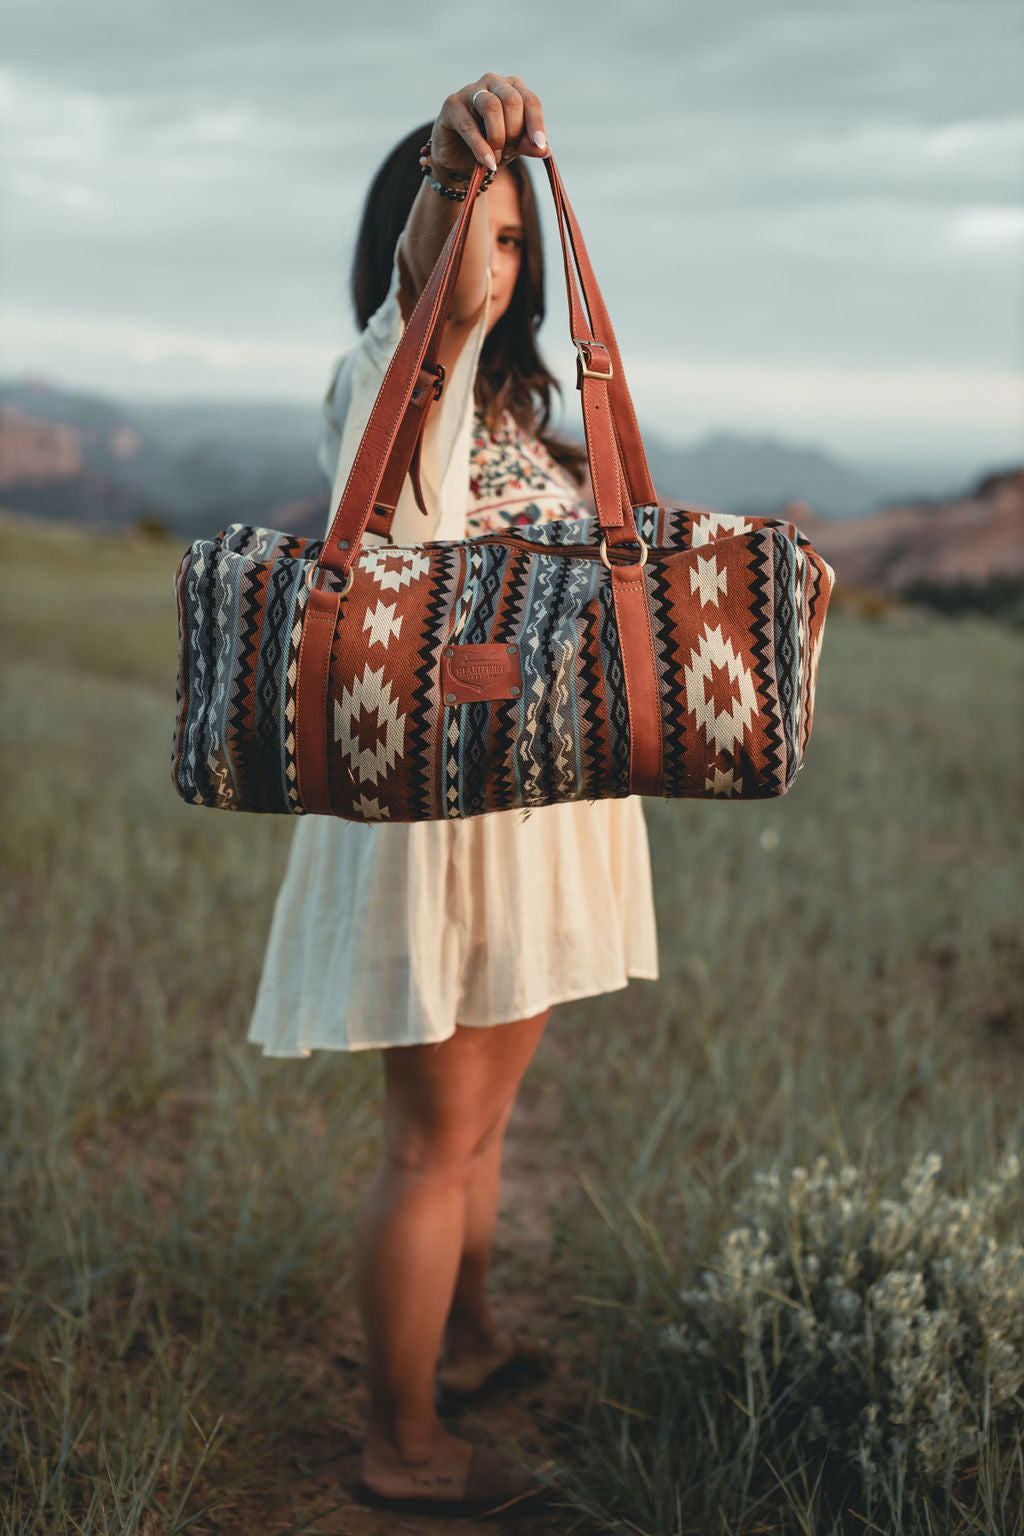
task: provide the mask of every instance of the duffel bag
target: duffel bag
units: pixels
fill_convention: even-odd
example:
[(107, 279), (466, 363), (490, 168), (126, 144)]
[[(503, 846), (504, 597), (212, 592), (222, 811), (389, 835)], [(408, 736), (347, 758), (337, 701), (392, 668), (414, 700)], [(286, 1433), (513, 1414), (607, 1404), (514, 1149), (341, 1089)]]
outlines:
[[(514, 808), (629, 796), (763, 798), (784, 794), (801, 767), (811, 728), (817, 666), (834, 572), (793, 524), (782, 520), (727, 515), (656, 497), (610, 320), (555, 162), (543, 161), (556, 208), (596, 514), (455, 541), (391, 544), (390, 525), (429, 407), (444, 385), (437, 352), (484, 167), (475, 168), (464, 204), (405, 328), (371, 415), (327, 536), (318, 542), (240, 523), (190, 546), (176, 570), (179, 654), (172, 779), (186, 802), (240, 811), (326, 814), (367, 822), (454, 819)], [(389, 542), (362, 547), (368, 528)]]

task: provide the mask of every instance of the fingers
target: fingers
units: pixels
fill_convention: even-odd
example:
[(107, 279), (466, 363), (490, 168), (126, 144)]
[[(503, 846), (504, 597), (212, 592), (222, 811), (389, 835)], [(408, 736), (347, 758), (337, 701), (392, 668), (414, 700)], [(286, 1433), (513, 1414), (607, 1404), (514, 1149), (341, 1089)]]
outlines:
[(499, 87), (483, 89), (476, 97), (474, 110), (481, 118), (486, 139), (496, 158), (500, 163), (506, 142), (505, 100), (499, 93)]
[(475, 87), (466, 88), (470, 104), (475, 94), (475, 111), (481, 119), (487, 140), (499, 161), (523, 154), (543, 157), (548, 153), (543, 114), (539, 97), (516, 76), (506, 77), (487, 73)]
[(517, 76), (507, 77), (489, 73), (446, 99), (436, 122), (433, 138), (435, 155), (443, 163), (454, 161), (453, 169), (457, 169), (464, 153), (463, 146), (490, 171), (520, 154), (544, 158), (548, 153), (542, 107), (538, 96)]
[(526, 87), (519, 77), (511, 76), (509, 82), (519, 93), (523, 103), (524, 119), (524, 132), (526, 141), (519, 152), (545, 158), (549, 152), (547, 144), (543, 112), (540, 100), (536, 93)]
[(447, 127), (459, 135), (477, 160), (493, 171), (496, 167), (496, 160), (485, 137), (481, 132), (479, 123), (470, 108), (468, 98), (464, 100), (465, 92), (459, 92), (447, 98), (437, 121), (436, 127)]

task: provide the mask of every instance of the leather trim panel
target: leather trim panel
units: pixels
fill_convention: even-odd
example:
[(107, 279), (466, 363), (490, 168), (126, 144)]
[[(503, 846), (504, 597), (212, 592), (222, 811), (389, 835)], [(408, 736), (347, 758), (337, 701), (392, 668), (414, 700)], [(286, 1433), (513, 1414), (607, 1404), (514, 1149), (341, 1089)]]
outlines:
[(638, 563), (613, 566), (611, 571), (612, 591), (624, 670), (630, 730), (630, 789), (634, 794), (656, 796), (662, 793), (663, 751), (660, 699), (649, 609), (644, 581), (643, 567)]

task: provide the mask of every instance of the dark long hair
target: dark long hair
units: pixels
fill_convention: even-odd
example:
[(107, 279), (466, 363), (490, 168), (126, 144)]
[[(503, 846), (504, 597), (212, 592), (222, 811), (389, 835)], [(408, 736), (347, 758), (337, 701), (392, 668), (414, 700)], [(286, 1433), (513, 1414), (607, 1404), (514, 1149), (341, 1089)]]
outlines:
[[(474, 386), (475, 399), (490, 430), (494, 430), (506, 408), (522, 430), (536, 434), (555, 458), (582, 484), (587, 457), (583, 446), (548, 432), (553, 390), (561, 395), (560, 385), (540, 356), (535, 337), (544, 317), (544, 263), (538, 211), (530, 177), (520, 157), (505, 167), (516, 181), (521, 207), (523, 242), (520, 272), (509, 306), (484, 340)], [(408, 219), (423, 177), (418, 164), (418, 148), (429, 138), (433, 124), (429, 122), (409, 133), (387, 156), (376, 173), (366, 197), (356, 243), (351, 276), (351, 294), (357, 322), (362, 331), (388, 294), (398, 239)]]

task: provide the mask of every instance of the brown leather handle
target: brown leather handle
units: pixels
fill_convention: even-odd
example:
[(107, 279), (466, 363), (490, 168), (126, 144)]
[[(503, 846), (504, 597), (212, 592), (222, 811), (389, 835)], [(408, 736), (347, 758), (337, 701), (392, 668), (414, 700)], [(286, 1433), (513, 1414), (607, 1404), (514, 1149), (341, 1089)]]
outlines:
[(634, 508), (657, 504), (657, 500), (640, 431), (611, 322), (600, 288), (593, 270), (578, 221), (566, 194), (556, 165), (548, 158), (545, 165), (559, 214), (559, 229), (571, 308), (575, 281), (571, 271), (569, 255), (571, 249), (579, 275), (593, 331), (603, 339), (611, 360), (613, 373), (610, 389), (613, 417), (622, 460)]
[[(607, 459), (611, 446), (598, 415), (588, 397), (596, 389), (583, 372), (583, 350), (592, 362), (596, 356), (606, 357), (611, 369), (608, 400), (620, 464), (625, 473), (625, 487), (634, 510), (656, 503), (657, 499), (612, 325), (580, 228), (557, 169), (549, 158), (545, 163), (557, 217), (569, 309), (570, 335), (577, 347), (578, 385), (582, 390), (584, 423), (592, 422), (593, 451)], [(426, 513), (419, 481), (419, 442), (437, 379), (436, 347), (429, 351), (411, 402), (423, 409), (409, 410), (397, 440), (367, 526), (374, 531), (389, 536), (401, 488), (410, 469), (418, 506)], [(576, 286), (577, 270), (584, 295), (582, 304)], [(607, 345), (601, 348), (593, 337), (605, 336)], [(610, 517), (612, 512), (599, 502), (599, 521), (601, 509)], [(614, 475), (614, 465), (609, 465), (605, 473)], [(616, 515), (615, 526), (626, 523)]]
[(349, 475), (317, 563), (317, 569), (328, 569), (346, 577), (358, 554), (363, 534), (375, 506), (377, 494), (386, 475), (389, 462), (439, 318), (443, 321), (459, 264), (452, 259), (464, 249), (472, 209), (485, 169), (479, 163), (474, 169), (458, 221), (453, 226), (411, 314), (392, 357), (350, 469)]
[[(394, 487), (400, 470), (403, 478), (414, 452), (419, 432), (409, 426), (409, 412), (420, 415), (413, 397), (433, 375), (444, 325), (464, 251), (472, 212), (485, 168), (475, 165), (459, 218), (448, 236), (414, 308), (385, 375), (316, 566), (346, 577), (356, 560), (366, 527), (377, 517), (377, 528), (390, 526), (390, 516), (377, 513), (377, 499), (384, 484)], [(573, 339), (577, 346), (578, 376), (587, 446), (599, 523), (610, 546), (638, 540), (632, 508), (655, 501), (647, 464), (614, 336), (579, 229), (551, 155), (544, 160), (558, 216)], [(579, 269), (589, 312), (600, 334), (596, 337), (580, 301), (570, 251)]]

